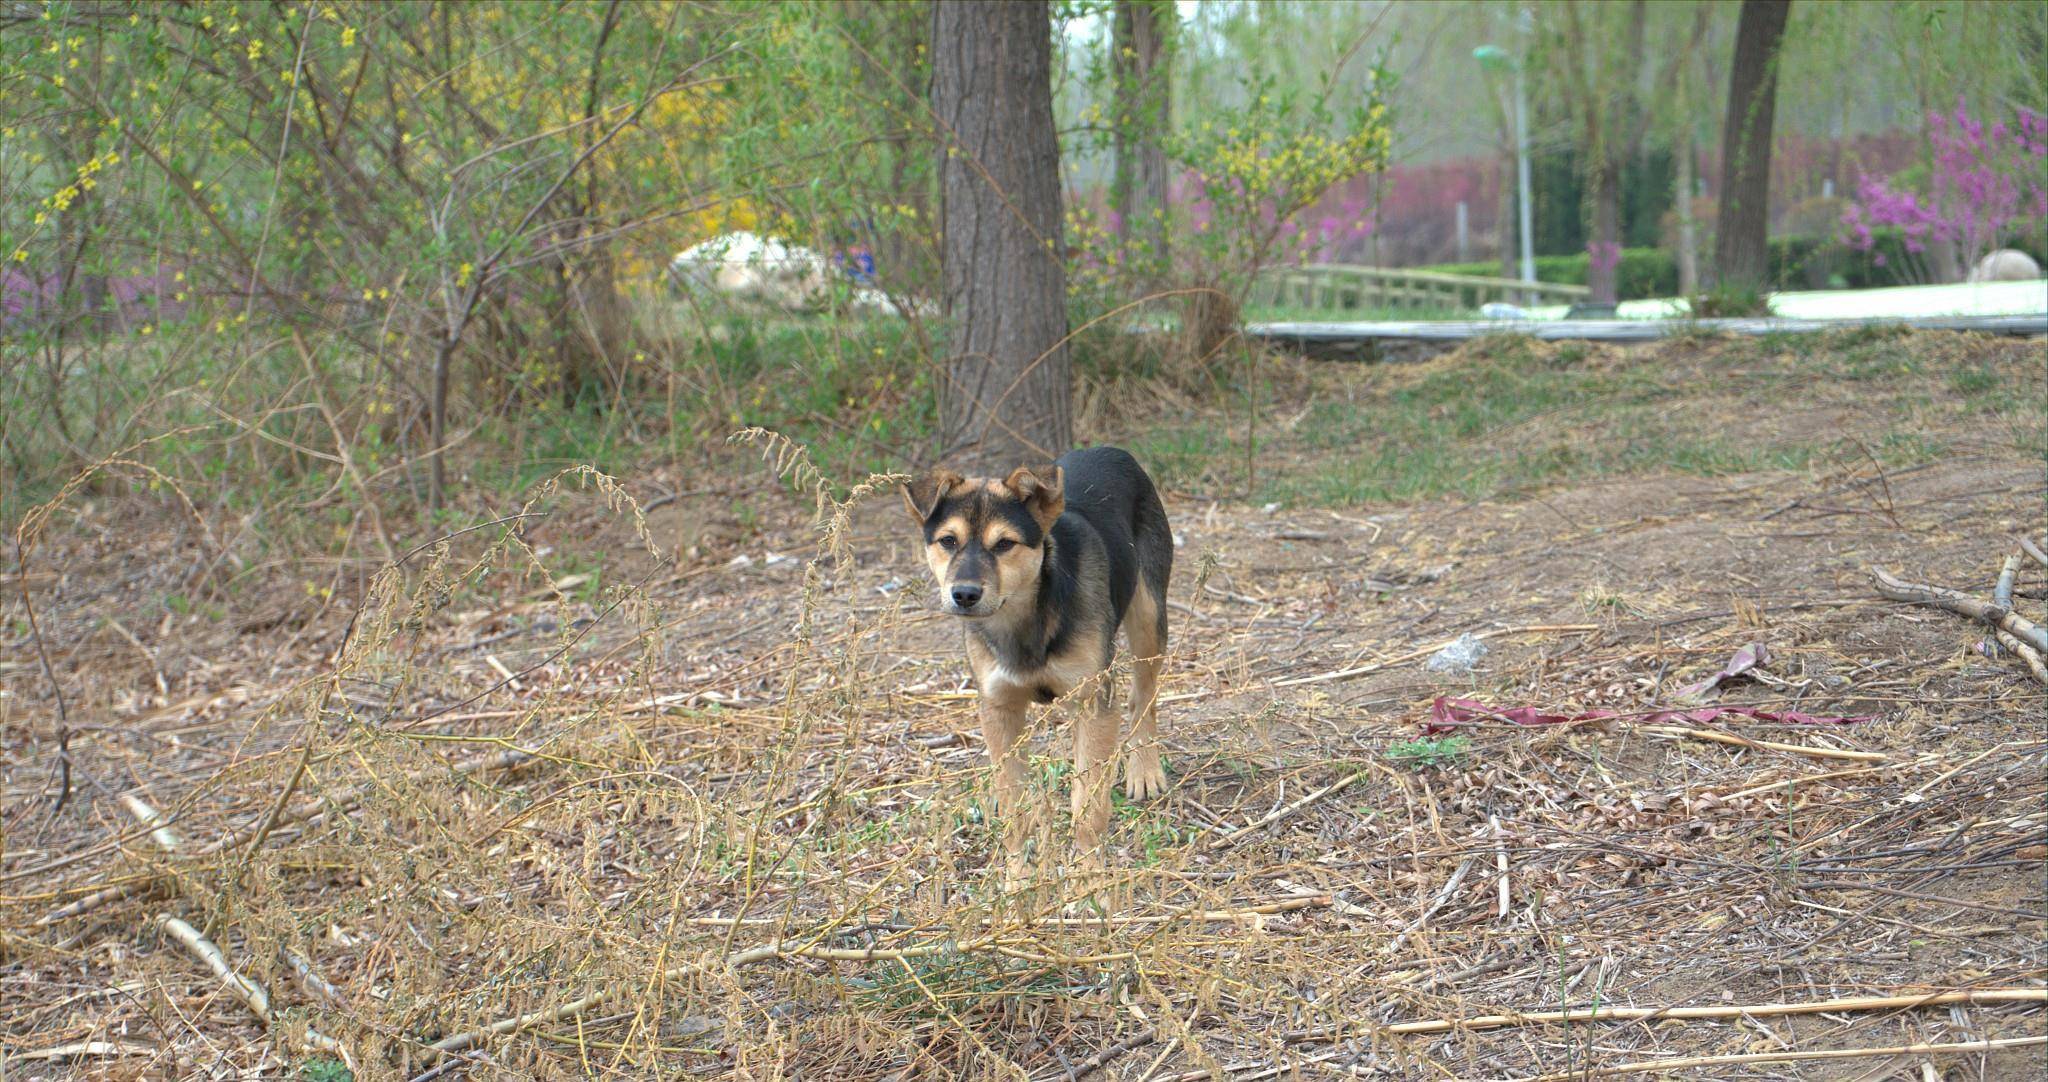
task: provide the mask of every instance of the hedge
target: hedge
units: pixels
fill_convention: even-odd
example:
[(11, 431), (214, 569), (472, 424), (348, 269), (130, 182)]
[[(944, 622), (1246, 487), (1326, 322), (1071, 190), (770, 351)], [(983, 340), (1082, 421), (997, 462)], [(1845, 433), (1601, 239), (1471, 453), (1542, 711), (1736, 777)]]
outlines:
[[(1872, 250), (1859, 252), (1831, 237), (1797, 236), (1773, 238), (1769, 243), (1772, 287), (1789, 290), (1822, 289), (1834, 287), (1864, 289), (1915, 284), (1914, 275), (1923, 257), (1907, 252), (1903, 232), (1896, 229), (1874, 229)], [(1675, 254), (1661, 248), (1625, 248), (1617, 272), (1617, 298), (1622, 301), (1679, 295)], [(1536, 276), (1539, 281), (1563, 284), (1585, 284), (1588, 266), (1587, 254), (1537, 256)], [(1432, 271), (1492, 277), (1499, 277), (1500, 265), (1492, 262), (1442, 264), (1419, 269)], [(2016, 242), (2014, 246), (2043, 263), (2042, 243)]]

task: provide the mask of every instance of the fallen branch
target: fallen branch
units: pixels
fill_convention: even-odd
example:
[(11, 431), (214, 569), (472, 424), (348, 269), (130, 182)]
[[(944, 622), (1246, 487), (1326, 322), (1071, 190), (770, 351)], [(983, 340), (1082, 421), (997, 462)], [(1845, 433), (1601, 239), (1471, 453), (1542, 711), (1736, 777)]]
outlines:
[[(167, 913), (156, 917), (156, 926), (196, 957), (268, 1028), (275, 1022), (268, 993), (261, 985), (235, 971), (219, 947), (188, 923)], [(340, 1041), (307, 1027), (301, 1041), (305, 1047), (338, 1056), (348, 1063), (353, 1063)]]
[[(274, 1022), (269, 995), (261, 985), (233, 970), (223, 951), (201, 932), (186, 922), (168, 914), (160, 914), (155, 922), (158, 927), (205, 964), (267, 1028)], [(121, 802), (150, 832), (151, 839), (167, 853), (176, 854), (181, 842), (164, 823), (161, 813), (140, 797), (130, 793), (122, 795)], [(339, 1056), (353, 1066), (353, 1061), (339, 1041), (307, 1027), (302, 1042), (305, 1047)], [(285, 951), (288, 958), (296, 957)]]
[(1425, 1034), (1531, 1025), (1682, 1019), (1707, 1020), (1904, 1009), (1955, 1004), (2048, 1003), (2048, 988), (2000, 988), (1912, 995), (1855, 997), (1807, 1002), (1652, 1008), (1603, 1006), (1578, 1009), (1420, 1020), (1386, 1025), (1369, 1031), (1365, 1026), (1351, 1025), (1288, 1035), (1294, 1043), (1316, 1042), (1371, 1032), (1388, 1035)]
[(181, 919), (161, 913), (156, 919), (157, 926), (205, 964), (252, 1013), (267, 1024), (271, 1017), (269, 995), (260, 985), (234, 971), (221, 950), (194, 927)]
[[(2044, 664), (2042, 653), (2031, 648), (2002, 628), (1994, 628), (1993, 634), (1995, 641), (2006, 650), (2020, 658), (2038, 684), (2048, 685), (2048, 664)], [(1994, 590), (1993, 604), (2007, 610), (2012, 609), (2015, 581), (2023, 558), (2017, 553), (2005, 557)]]
[(1880, 594), (1892, 600), (1938, 607), (1963, 615), (2004, 631), (2041, 653), (2048, 653), (2048, 631), (2008, 609), (1954, 590), (1899, 580), (1880, 569), (1873, 569), (1872, 574)]
[(1655, 1072), (1720, 1065), (1806, 1061), (1909, 1055), (1960, 1054), (2048, 1044), (2048, 1036), (2025, 1037), (1948, 1043), (1927, 1043), (1882, 1047), (1816, 1050), (1783, 1050), (1759, 1053), (1734, 1054), (1637, 1061), (1602, 1067), (1585, 1067), (1568, 1072), (1538, 1076), (1530, 1082), (1566, 1082), (1593, 1077)]

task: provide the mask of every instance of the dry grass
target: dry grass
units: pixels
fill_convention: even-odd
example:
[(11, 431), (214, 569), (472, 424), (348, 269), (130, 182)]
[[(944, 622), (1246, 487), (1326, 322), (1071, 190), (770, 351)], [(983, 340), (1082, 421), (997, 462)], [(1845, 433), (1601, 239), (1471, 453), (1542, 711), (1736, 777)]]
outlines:
[[(0, 1043), (17, 1056), (6, 1077), (230, 1077), (243, 1070), (335, 1078), (328, 1038), (362, 1078), (701, 1075), (757, 1079), (1064, 1078), (1525, 1078), (1707, 1056), (1690, 1077), (1977, 1077), (2033, 1077), (2041, 1037), (2047, 837), (2043, 696), (2014, 665), (1972, 653), (1980, 628), (1875, 597), (1866, 564), (1987, 594), (2013, 531), (2040, 528), (2040, 464), (1958, 426), (1937, 432), (1948, 453), (1910, 473), (1846, 459), (1814, 472), (1618, 479), (1495, 504), (1433, 502), (1326, 513), (1172, 501), (1182, 548), (1163, 716), (1175, 790), (1157, 805), (1119, 808), (1111, 871), (1090, 881), (1062, 873), (1058, 813), (1038, 846), (1038, 886), (1009, 896), (994, 888), (982, 755), (951, 629), (927, 610), (901, 511), (786, 469), (808, 490), (750, 535), (717, 530), (738, 492), (765, 490), (776, 465), (642, 517), (626, 485), (580, 470), (537, 492), (516, 518), (428, 545), (403, 562), (273, 570), (263, 602), (206, 602), (187, 576), (209, 541), (138, 498), (61, 508), (26, 573), (6, 578), (5, 862), (0, 873)], [(1649, 709), (1752, 640), (1772, 648), (1771, 682), (1736, 685), (1730, 700), (1877, 719), (1823, 730), (1730, 722), (1744, 738), (1883, 756), (1854, 762), (1667, 736), (1625, 721), (1537, 730), (1485, 724), (1425, 748), (1417, 725), (1437, 693), (1564, 708)], [(54, 816), (54, 709), (20, 617), (25, 586), (67, 691), (76, 792)], [(1513, 627), (1580, 628), (1498, 635), (1476, 675), (1435, 676), (1410, 657), (1459, 634)], [(196, 937), (267, 998), (268, 1022), (204, 961)], [(1040, 740), (1046, 809), (1064, 810), (1057, 738)], [(1731, 1008), (1904, 996), (1816, 1013)], [(2020, 572), (2021, 607), (2039, 606), (2040, 569)], [(173, 590), (203, 598), (188, 614), (162, 607)], [(1837, 1061), (1813, 1052), (1909, 1048)]]

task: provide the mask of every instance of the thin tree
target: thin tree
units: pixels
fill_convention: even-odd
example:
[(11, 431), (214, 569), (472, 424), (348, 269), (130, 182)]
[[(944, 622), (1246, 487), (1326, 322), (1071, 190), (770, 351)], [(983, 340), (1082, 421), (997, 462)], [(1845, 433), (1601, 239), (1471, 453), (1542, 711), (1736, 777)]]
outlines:
[[(1590, 241), (1587, 285), (1593, 302), (1612, 303), (1617, 299), (1617, 276), (1621, 245), (1621, 191), (1623, 171), (1629, 159), (1638, 155), (1660, 105), (1671, 102), (1686, 58), (1696, 53), (1707, 25), (1703, 16), (1672, 23), (1655, 51), (1647, 47), (1651, 7), (1643, 0), (1626, 4), (1594, 4), (1573, 0), (1561, 6), (1556, 61), (1568, 89), (1566, 104), (1577, 130), (1578, 148), (1587, 185)], [(1659, 7), (1659, 16), (1681, 14), (1672, 8)], [(1651, 100), (1646, 102), (1641, 91), (1651, 89)]]
[(1118, 216), (1120, 237), (1141, 265), (1162, 268), (1170, 265), (1168, 210), (1168, 165), (1161, 137), (1171, 129), (1170, 55), (1178, 18), (1166, 0), (1116, 0), (1111, 47), (1115, 117), (1113, 140), (1115, 167), (1111, 185), (1112, 206)]
[(1714, 270), (1718, 289), (1724, 292), (1761, 290), (1768, 276), (1767, 234), (1770, 162), (1775, 112), (1778, 58), (1791, 0), (1744, 0), (1740, 12), (1731, 71), (1722, 153), (1723, 178), (1717, 219)]
[(1044, 0), (958, 0), (933, 5), (931, 101), (941, 134), (942, 297), (951, 343), (939, 399), (944, 449), (971, 464), (1011, 464), (1049, 459), (1071, 444), (1071, 375), (1068, 355), (1058, 146), (1051, 101), (1051, 17)]

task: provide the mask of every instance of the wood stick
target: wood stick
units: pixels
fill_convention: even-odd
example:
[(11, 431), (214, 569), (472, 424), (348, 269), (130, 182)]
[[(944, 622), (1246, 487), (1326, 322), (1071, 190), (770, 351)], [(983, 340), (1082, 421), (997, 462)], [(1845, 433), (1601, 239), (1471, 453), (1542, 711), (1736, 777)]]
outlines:
[(1646, 726), (1640, 731), (1660, 735), (1682, 737), (1739, 746), (1778, 751), (1818, 758), (1837, 759), (1861, 762), (1887, 762), (1888, 757), (1880, 753), (1824, 748), (1754, 739), (1723, 731), (1665, 726)]
[[(102, 887), (74, 901), (44, 914), (34, 922), (34, 927), (45, 927), (95, 910), (105, 905), (141, 894), (155, 885), (157, 876), (145, 876), (131, 881)], [(211, 856), (246, 843), (263, 832), (303, 821), (316, 822), (326, 815), (329, 804), (317, 801), (271, 819), (267, 817), (240, 830), (229, 832), (197, 851), (198, 856)], [(522, 766), (536, 758), (532, 754), (515, 749), (507, 749), (453, 768), (457, 776)], [(343, 812), (353, 809), (370, 790), (366, 785), (339, 803), (338, 809)]]
[(1444, 906), (1460, 885), (1478, 858), (1474, 855), (1468, 857), (1459, 865), (1422, 914), (1399, 934), (1389, 947), (1389, 954), (1398, 953), (1411, 934), (1423, 926)]
[[(2048, 686), (2048, 665), (2044, 665), (2042, 653), (2031, 648), (2002, 628), (1995, 628), (1993, 632), (1995, 640), (2008, 651), (2020, 657), (2032, 677), (2039, 683)], [(2004, 559), (1994, 589), (1993, 604), (2004, 609), (2011, 609), (2017, 573), (2022, 563), (2022, 554), (2014, 553)]]
[[(269, 995), (261, 985), (237, 972), (230, 964), (221, 949), (189, 923), (168, 914), (160, 914), (155, 920), (156, 926), (195, 956), (268, 1028), (275, 1022)], [(307, 1047), (339, 1056), (351, 1064), (355, 1063), (339, 1041), (309, 1027), (304, 1030), (303, 1044)]]
[(156, 1054), (165, 1051), (161, 1046), (131, 1041), (83, 1040), (48, 1048), (13, 1052), (0, 1061), (0, 1068), (15, 1063), (64, 1060), (84, 1057)]
[(2048, 1044), (2048, 1036), (2025, 1037), (1948, 1043), (1928, 1043), (1883, 1047), (1817, 1050), (1782, 1050), (1759, 1053), (1735, 1054), (1636, 1061), (1602, 1067), (1587, 1067), (1568, 1072), (1538, 1076), (1530, 1082), (1568, 1082), (1583, 1078), (1654, 1072), (1719, 1065), (1785, 1062), (1911, 1055), (1959, 1054)]
[(1251, 823), (1213, 839), (1204, 847), (1209, 851), (1214, 852), (1230, 847), (1249, 835), (1297, 812), (1307, 806), (1354, 784), (1366, 775), (1359, 771), (1311, 793)]
[(1880, 594), (1892, 600), (1939, 607), (2004, 630), (2041, 653), (2048, 654), (2048, 631), (2010, 610), (1958, 591), (1900, 580), (1875, 567), (1872, 574)]
[(1530, 1025), (1675, 1019), (1730, 1019), (1744, 1016), (1765, 1017), (1836, 1012), (1874, 1011), (1961, 1004), (1983, 1005), (2001, 1003), (2048, 1003), (2048, 988), (1997, 988), (1977, 990), (1906, 995), (1855, 997), (1807, 1002), (1649, 1008), (1602, 1006), (1581, 1009), (1487, 1015), (1465, 1018), (1441, 1018), (1390, 1024), (1371, 1030), (1355, 1024), (1339, 1029), (1334, 1027), (1289, 1038), (1300, 1041), (1324, 1040), (1342, 1034), (1362, 1035), (1367, 1032), (1395, 1035), (1433, 1033)]
[[(1273, 682), (1270, 686), (1276, 688), (1302, 686), (1346, 679), (1375, 672), (1432, 654), (1456, 641), (1455, 638), (1433, 646), (1424, 647), (1362, 666)], [(1568, 624), (1564, 625), (1529, 625), (1495, 629), (1474, 634), (1473, 638), (1482, 640), (1500, 636), (1520, 634), (1589, 632), (1601, 630), (1600, 624)]]
[[(801, 958), (834, 961), (901, 961), (943, 952), (973, 953), (983, 951), (1000, 952), (1007, 946), (992, 934), (964, 941), (940, 941), (899, 948), (834, 948), (779, 939), (745, 950), (729, 953), (723, 959), (724, 967), (734, 969), (774, 960)], [(436, 1040), (428, 1047), (443, 1054), (465, 1051), (490, 1038), (516, 1033), (536, 1026), (575, 1017), (612, 1000), (612, 991), (600, 990), (570, 1002), (503, 1019)], [(1171, 920), (1209, 921), (1220, 920), (1255, 920), (1262, 915), (1331, 904), (1330, 895), (1302, 895), (1240, 910), (1208, 911), (1108, 919), (1113, 923), (1161, 922)], [(696, 961), (673, 967), (661, 974), (660, 983), (673, 983), (706, 970), (713, 962)], [(1048, 918), (1046, 922), (1100, 924), (1102, 918)]]
[(1750, 787), (1727, 795), (1719, 799), (1725, 802), (1809, 783), (1888, 770), (1898, 764), (1886, 763), (1876, 766), (1862, 767), (1803, 776), (1794, 777)]
[(1509, 864), (1505, 844), (1505, 836), (1497, 817), (1490, 814), (1489, 821), (1495, 841), (1495, 861), (1497, 873), (1498, 903), (1496, 919), (1506, 919), (1510, 908)]
[(2016, 553), (2007, 556), (2003, 562), (1994, 590), (1993, 603), (2001, 608), (2010, 609), (2012, 605), (2013, 592), (2017, 573), (2022, 559), (2020, 554)]
[(205, 964), (250, 1011), (267, 1024), (272, 1019), (269, 995), (260, 985), (236, 972), (220, 949), (195, 928), (183, 920), (168, 914), (159, 914), (155, 921), (157, 926)]
[(1189, 911), (1173, 913), (1102, 917), (1079, 916), (1071, 917), (1038, 917), (1025, 922), (1032, 926), (1082, 927), (1122, 926), (1184, 922), (1199, 923), (1216, 922), (1255, 923), (1259, 917), (1311, 908), (1330, 907), (1334, 896), (1327, 894), (1306, 894), (1238, 909)]
[[(1045, 916), (1028, 918), (1009, 924), (1039, 927), (1111, 927), (1182, 922), (1224, 922), (1247, 923), (1259, 917), (1303, 909), (1334, 906), (1334, 898), (1329, 893), (1310, 892), (1235, 909), (1217, 910), (1189, 910), (1165, 913), (1116, 916)], [(787, 920), (781, 917), (689, 917), (678, 920), (680, 924), (702, 927), (754, 927), (773, 928), (786, 926)], [(985, 918), (980, 922), (983, 927), (996, 927), (1005, 923), (993, 918)], [(919, 930), (908, 926), (899, 926), (902, 931)]]
[(132, 793), (122, 793), (119, 798), (124, 807), (141, 822), (143, 826), (149, 828), (151, 840), (161, 849), (168, 853), (174, 853), (180, 848), (181, 840), (165, 823), (160, 812), (140, 797)]
[(1996, 640), (2009, 651), (2020, 657), (2032, 677), (2039, 683), (2048, 686), (2048, 664), (2044, 664), (2043, 654), (2000, 628), (1993, 631)]
[(1130, 1052), (1153, 1043), (1157, 1040), (1157, 1030), (1151, 1026), (1111, 1045), (1055, 1075), (1042, 1076), (1042, 1082), (1074, 1082), (1093, 1073), (1114, 1060)]
[(2044, 568), (2048, 568), (2048, 552), (2044, 552), (2043, 547), (2038, 544), (2030, 538), (2023, 536), (2017, 540), (2023, 551), (2039, 565)]

